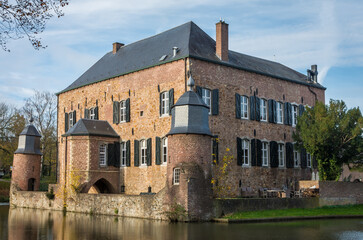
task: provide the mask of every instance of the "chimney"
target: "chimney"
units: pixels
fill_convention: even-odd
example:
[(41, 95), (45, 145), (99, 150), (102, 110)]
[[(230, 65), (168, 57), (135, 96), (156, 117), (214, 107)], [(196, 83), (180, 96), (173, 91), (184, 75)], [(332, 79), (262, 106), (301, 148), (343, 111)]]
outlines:
[(318, 82), (317, 75), (318, 77), (317, 65), (311, 65), (312, 79), (314, 83), (317, 83)]
[(121, 47), (125, 45), (122, 43), (115, 42), (114, 44), (113, 42), (113, 54), (115, 54), (120, 48)]
[(217, 23), (216, 24), (216, 55), (223, 61), (228, 61), (228, 24), (223, 21), (225, 20), (221, 20)]

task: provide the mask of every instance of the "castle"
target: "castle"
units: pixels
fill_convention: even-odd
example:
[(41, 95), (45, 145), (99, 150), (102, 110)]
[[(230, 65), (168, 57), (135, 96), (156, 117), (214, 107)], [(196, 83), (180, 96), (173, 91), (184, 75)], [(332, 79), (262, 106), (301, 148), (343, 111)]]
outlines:
[(298, 118), (306, 106), (313, 106), (318, 101), (324, 102), (325, 88), (317, 82), (317, 65), (312, 65), (305, 75), (278, 63), (228, 50), (228, 24), (221, 20), (216, 25), (216, 42), (194, 23), (189, 22), (154, 36), (126, 45), (115, 42), (111, 51), (106, 54), (74, 82), (58, 94), (58, 186), (69, 184), (71, 172), (80, 176), (79, 192), (84, 193), (102, 193), (132, 195), (149, 194), (165, 191), (169, 203), (176, 199), (188, 210), (199, 204), (205, 209), (194, 214), (208, 215), (208, 200), (213, 196), (211, 179), (227, 148), (233, 157), (226, 183), (218, 183), (230, 187), (230, 197), (241, 196), (241, 188), (248, 187), (255, 193), (260, 188), (285, 188), (295, 181), (312, 179), (317, 175), (312, 156), (304, 151), (299, 152), (294, 146), (292, 136)]

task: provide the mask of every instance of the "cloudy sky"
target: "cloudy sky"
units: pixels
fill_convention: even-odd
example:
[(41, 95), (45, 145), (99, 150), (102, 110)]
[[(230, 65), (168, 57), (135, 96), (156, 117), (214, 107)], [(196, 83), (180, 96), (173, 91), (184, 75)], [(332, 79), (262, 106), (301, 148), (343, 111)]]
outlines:
[(33, 94), (34, 89), (55, 92), (61, 91), (69, 85), (106, 53), (112, 50), (112, 42), (130, 43), (164, 31), (192, 20), (215, 40), (215, 24), (222, 17), (229, 25), (230, 49), (243, 53), (279, 62), (305, 74), (310, 65), (317, 64), (319, 72), (319, 82), (327, 87), (326, 99), (343, 99), (349, 108), (358, 107), (363, 108), (363, 2), (359, 0), (293, 0), (182, 0), (138, 0), (128, 1), (106, 0), (70, 0), (70, 4), (64, 9), (65, 17), (51, 19), (48, 23), (46, 29), (40, 36), (47, 49), (35, 51), (26, 39), (8, 42), (11, 53), (0, 50), (0, 101), (4, 101), (19, 107), (23, 105), (25, 99)]

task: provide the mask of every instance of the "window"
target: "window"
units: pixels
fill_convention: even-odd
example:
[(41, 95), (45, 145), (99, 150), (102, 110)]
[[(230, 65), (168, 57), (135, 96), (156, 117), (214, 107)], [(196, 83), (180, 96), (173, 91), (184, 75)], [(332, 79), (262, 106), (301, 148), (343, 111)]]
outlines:
[(205, 103), (209, 108), (209, 114), (211, 114), (211, 91), (207, 89), (203, 88), (202, 89), (202, 98)]
[(173, 185), (179, 185), (180, 181), (180, 168), (174, 168), (173, 173)]
[(297, 122), (298, 106), (296, 105), (292, 105), (292, 126), (296, 126)]
[(294, 167), (299, 167), (300, 163), (300, 154), (297, 150), (294, 144), (293, 157), (294, 155)]
[(169, 115), (169, 92), (166, 91), (161, 94), (161, 115)]
[(241, 96), (241, 118), (244, 119), (248, 119), (248, 97), (245, 96)]
[(168, 147), (168, 140), (166, 137), (162, 139), (162, 163), (165, 164), (167, 163)]
[(126, 122), (126, 101), (124, 100), (125, 101), (120, 101), (120, 122)]
[(106, 160), (107, 148), (106, 144), (100, 144), (99, 147), (99, 165), (101, 166), (105, 166), (107, 165)]
[(266, 142), (262, 142), (262, 166), (268, 166), (268, 143)]
[(260, 119), (261, 121), (265, 121), (266, 123), (267, 119), (267, 101), (263, 99), (261, 99), (260, 102)]
[(242, 141), (242, 161), (243, 165), (247, 166), (248, 164), (249, 166), (249, 141), (245, 139), (243, 140)]
[(310, 168), (311, 168), (311, 154), (309, 153), (307, 153), (307, 167)]
[(279, 167), (284, 167), (284, 144), (278, 144), (278, 153)]
[(74, 115), (73, 117), (73, 112), (70, 112), (68, 116), (69, 116), (69, 129), (73, 127), (73, 121), (74, 123), (73, 119)]
[(93, 119), (91, 120), (95, 119), (95, 108), (90, 108), (89, 112), (90, 110), (89, 114), (91, 115), (89, 115), (90, 119)]
[(279, 124), (283, 124), (283, 104), (281, 102), (277, 102), (276, 106), (277, 122)]
[(121, 146), (121, 165), (122, 167), (126, 166), (126, 142), (122, 142), (120, 148)]
[(141, 165), (147, 165), (147, 155), (146, 157), (147, 151), (147, 147), (146, 140), (141, 140), (140, 143), (140, 150), (141, 154), (140, 155), (141, 161)]

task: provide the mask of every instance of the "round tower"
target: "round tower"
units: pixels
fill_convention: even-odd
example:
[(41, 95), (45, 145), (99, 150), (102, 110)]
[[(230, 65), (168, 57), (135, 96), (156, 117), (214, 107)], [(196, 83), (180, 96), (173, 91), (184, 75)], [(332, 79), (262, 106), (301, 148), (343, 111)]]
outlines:
[(25, 191), (35, 191), (39, 190), (41, 161), (40, 140), (41, 136), (37, 130), (32, 123), (34, 121), (31, 119), (29, 124), (21, 133), (19, 137), (18, 149), (15, 151), (14, 155), (12, 175), (12, 183), (18, 190)]
[(188, 220), (208, 220), (212, 218), (212, 202), (213, 195), (211, 182), (212, 174), (211, 167), (212, 163), (211, 142), (212, 135), (209, 128), (209, 108), (203, 101), (200, 96), (193, 91), (194, 81), (191, 76), (188, 81), (189, 91), (185, 92), (171, 109), (172, 115), (171, 131), (167, 134), (168, 142), (169, 159), (167, 167), (167, 195), (166, 200), (168, 205), (172, 206), (179, 203), (186, 211), (188, 216)]

